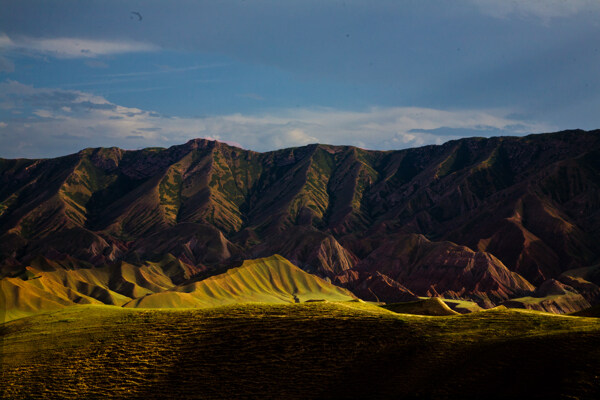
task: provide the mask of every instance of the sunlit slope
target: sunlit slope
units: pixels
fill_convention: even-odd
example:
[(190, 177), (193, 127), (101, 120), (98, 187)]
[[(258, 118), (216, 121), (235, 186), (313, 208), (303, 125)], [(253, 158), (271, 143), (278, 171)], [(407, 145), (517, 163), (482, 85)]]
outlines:
[(240, 267), (231, 269), (224, 273), (201, 281), (174, 288), (168, 291), (147, 295), (133, 300), (124, 306), (129, 307), (158, 308), (188, 307), (209, 307), (237, 303), (292, 303), (313, 300), (344, 301), (356, 299), (349, 291), (331, 284), (316, 276), (307, 273), (292, 264), (278, 254), (270, 257), (253, 260), (246, 260)]
[(124, 262), (93, 268), (52, 261), (42, 257), (35, 260), (18, 276), (0, 279), (0, 310), (2, 322), (78, 304), (101, 304), (132, 307), (165, 308), (198, 308), (237, 303), (261, 302), (268, 303), (291, 303), (312, 300), (345, 301), (355, 299), (354, 295), (345, 289), (337, 287), (314, 275), (309, 274), (296, 267), (284, 258), (276, 255), (271, 257), (245, 261), (242, 266), (201, 281), (180, 285), (175, 283), (179, 278), (188, 277), (188, 266), (168, 256), (157, 262), (145, 262), (141, 267)]
[(7, 321), (38, 313), (78, 304), (103, 304), (120, 306), (136, 298), (175, 287), (171, 277), (185, 274), (184, 266), (179, 262), (167, 257), (157, 263), (147, 262), (140, 267), (124, 262), (93, 268), (74, 267), (65, 262), (62, 263), (41, 258), (34, 260), (21, 276), (0, 278), (0, 309), (3, 321)]
[(115, 399), (143, 398), (214, 399), (252, 398), (263, 399), (393, 399), (403, 398), (440, 399), (572, 398), (600, 399), (600, 384), (597, 377), (600, 366), (600, 320), (517, 310), (495, 310), (457, 316), (431, 317), (396, 314), (368, 304), (356, 302), (334, 303), (317, 302), (279, 305), (249, 304), (197, 310), (130, 309), (111, 306), (78, 306), (21, 319), (0, 325), (0, 383), (0, 398), (92, 398)]
[(74, 304), (71, 300), (63, 299), (55, 296), (49, 293), (44, 290), (18, 278), (5, 278), (0, 281), (0, 322), (8, 321), (38, 313), (43, 310), (45, 311), (56, 310)]

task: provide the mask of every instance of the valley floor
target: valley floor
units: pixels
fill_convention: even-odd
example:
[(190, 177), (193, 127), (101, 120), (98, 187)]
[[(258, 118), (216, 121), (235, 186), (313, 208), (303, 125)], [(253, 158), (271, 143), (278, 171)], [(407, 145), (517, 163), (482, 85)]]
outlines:
[(463, 315), (432, 317), (399, 314), (368, 304), (357, 302), (316, 302), (284, 305), (248, 304), (205, 309), (130, 309), (107, 306), (75, 306), (16, 320), (0, 325), (0, 398), (101, 398), (120, 399), (133, 398), (222, 399), (245, 398), (275, 399), (480, 398), (600, 398), (600, 319), (566, 316), (515, 310), (492, 310)]

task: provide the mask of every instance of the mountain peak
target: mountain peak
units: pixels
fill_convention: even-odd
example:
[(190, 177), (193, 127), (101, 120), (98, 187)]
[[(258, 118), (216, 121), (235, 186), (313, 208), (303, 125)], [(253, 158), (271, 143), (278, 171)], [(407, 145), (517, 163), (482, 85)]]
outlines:
[(210, 138), (196, 138), (188, 140), (183, 146), (193, 149), (212, 149), (218, 147), (236, 148), (241, 150), (248, 151), (242, 147), (239, 143), (231, 141), (224, 141), (216, 139), (208, 137)]

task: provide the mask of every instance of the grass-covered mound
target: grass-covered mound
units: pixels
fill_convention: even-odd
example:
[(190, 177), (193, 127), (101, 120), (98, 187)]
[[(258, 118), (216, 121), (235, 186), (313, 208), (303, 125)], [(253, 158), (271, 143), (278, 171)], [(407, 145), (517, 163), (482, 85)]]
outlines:
[(483, 309), (476, 303), (472, 301), (465, 300), (449, 299), (442, 299), (452, 310), (456, 311), (461, 314), (464, 314), (473, 312), (482, 311)]
[(600, 321), (596, 319), (555, 315), (521, 310), (495, 310), (456, 316), (432, 317), (397, 314), (375, 306), (358, 302), (312, 302), (296, 304), (276, 305), (247, 304), (206, 309), (133, 309), (110, 306), (76, 306), (13, 321), (0, 326), (2, 358), (0, 398), (196, 398), (200, 399), (247, 398), (273, 399), (342, 398), (558, 398), (597, 398), (600, 394)]
[(430, 298), (411, 302), (395, 303), (381, 306), (386, 309), (397, 313), (408, 314), (434, 316), (439, 316), (458, 315), (459, 313), (453, 310), (439, 298)]

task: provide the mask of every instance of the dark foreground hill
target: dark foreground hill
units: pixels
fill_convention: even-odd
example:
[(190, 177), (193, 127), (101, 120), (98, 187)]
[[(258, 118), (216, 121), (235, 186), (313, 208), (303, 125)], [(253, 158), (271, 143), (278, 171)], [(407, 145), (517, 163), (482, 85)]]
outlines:
[(397, 314), (374, 306), (356, 302), (334, 303), (312, 303), (285, 305), (240, 305), (198, 310), (149, 310), (120, 308), (112, 306), (77, 306), (21, 319), (0, 325), (1, 398), (54, 399), (58, 398), (149, 399), (161, 398), (210, 399), (254, 398), (259, 399), (483, 399), (560, 398), (597, 399), (600, 395), (600, 319), (560, 316), (530, 311), (492, 310), (457, 316), (428, 317)]
[[(347, 288), (364, 299), (392, 302), (414, 300), (419, 296), (473, 299), (486, 308), (514, 298), (523, 299), (509, 304), (530, 308), (571, 312), (600, 302), (600, 286), (596, 276), (569, 273), (596, 265), (600, 259), (600, 131), (569, 131), (524, 137), (473, 138), (400, 151), (371, 151), (345, 146), (311, 145), (265, 153), (254, 152), (199, 138), (178, 146), (130, 151), (113, 148), (86, 149), (66, 157), (37, 160), (0, 160), (0, 271), (3, 276), (27, 277), (26, 268), (38, 262), (69, 264), (71, 268), (107, 267), (123, 262), (138, 267), (170, 259), (179, 265), (172, 281), (178, 285), (191, 283), (239, 265), (245, 259), (281, 254), (301, 268)], [(551, 297), (536, 289), (553, 278), (567, 296)]]

